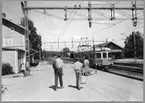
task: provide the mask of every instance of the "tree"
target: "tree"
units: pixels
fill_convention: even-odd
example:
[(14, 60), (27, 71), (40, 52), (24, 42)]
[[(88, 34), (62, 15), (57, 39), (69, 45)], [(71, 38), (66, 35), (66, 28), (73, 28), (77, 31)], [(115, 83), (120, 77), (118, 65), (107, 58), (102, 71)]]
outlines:
[(68, 57), (69, 55), (68, 54), (70, 51), (68, 47), (64, 47), (66, 48), (63, 48), (63, 56), (64, 56)]
[[(29, 18), (28, 21), (28, 28), (30, 32), (29, 37), (30, 45), (32, 45), (31, 48), (37, 50), (38, 51), (42, 51), (41, 47), (42, 45), (41, 36), (37, 34), (36, 30), (37, 31), (36, 27), (34, 27), (34, 25), (33, 20), (32, 22)], [(23, 25), (21, 26), (25, 27), (25, 22), (24, 24), (25, 19), (23, 18), (21, 18), (20, 25)], [(39, 53), (38, 53), (34, 55), (34, 58), (37, 59), (39, 58)], [(32, 51), (29, 52), (32, 53)]]
[(143, 37), (141, 36), (142, 34), (138, 31), (136, 32), (132, 32), (132, 34), (128, 35), (130, 36), (126, 38), (124, 44), (125, 42), (124, 53), (125, 57), (127, 58), (131, 58), (135, 57), (135, 54), (137, 58), (143, 58)]

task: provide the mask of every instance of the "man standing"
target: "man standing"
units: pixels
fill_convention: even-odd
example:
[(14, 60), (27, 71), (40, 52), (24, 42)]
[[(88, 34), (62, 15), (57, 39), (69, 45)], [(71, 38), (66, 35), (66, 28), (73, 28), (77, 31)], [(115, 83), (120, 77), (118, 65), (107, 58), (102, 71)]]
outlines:
[[(57, 57), (55, 55), (52, 59), (52, 66), (54, 70), (55, 83), (55, 89), (57, 92), (57, 89), (58, 91), (57, 86), (58, 77), (57, 68), (58, 70), (56, 62)], [(57, 78), (57, 82), (56, 80)]]
[(25, 64), (23, 63), (22, 62), (21, 67), (20, 73), (23, 73), (24, 77), (26, 76), (25, 68)]
[(76, 74), (76, 85), (78, 90), (82, 89), (81, 88), (80, 86), (81, 82), (81, 72), (82, 66), (83, 66), (81, 62), (79, 62), (79, 58), (77, 58), (75, 64), (74, 62), (75, 69), (74, 70)]
[(58, 58), (56, 60), (57, 71), (57, 75), (58, 75), (55, 80), (55, 85), (57, 89), (58, 87), (58, 77), (59, 79), (59, 80), (61, 88), (61, 89), (65, 88), (63, 86), (63, 81), (62, 77), (63, 75), (63, 71), (62, 67), (63, 65), (63, 61), (60, 59), (61, 55), (58, 55)]

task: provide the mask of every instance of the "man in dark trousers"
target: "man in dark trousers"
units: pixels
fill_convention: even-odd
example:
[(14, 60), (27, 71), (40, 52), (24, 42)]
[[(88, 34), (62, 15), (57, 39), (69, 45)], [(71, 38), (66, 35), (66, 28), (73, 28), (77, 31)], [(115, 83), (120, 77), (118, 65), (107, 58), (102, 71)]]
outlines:
[(58, 78), (59, 78), (61, 89), (65, 87), (63, 87), (63, 82), (62, 78), (63, 74), (62, 68), (63, 62), (60, 58), (62, 56), (58, 55), (58, 59), (56, 56), (54, 56), (52, 65), (54, 69), (55, 81), (55, 89), (57, 92), (58, 88)]
[(78, 90), (82, 89), (81, 88), (80, 86), (81, 82), (81, 70), (83, 65), (82, 64), (79, 60), (79, 58), (76, 58), (76, 62), (74, 64), (74, 69), (76, 76), (76, 85)]

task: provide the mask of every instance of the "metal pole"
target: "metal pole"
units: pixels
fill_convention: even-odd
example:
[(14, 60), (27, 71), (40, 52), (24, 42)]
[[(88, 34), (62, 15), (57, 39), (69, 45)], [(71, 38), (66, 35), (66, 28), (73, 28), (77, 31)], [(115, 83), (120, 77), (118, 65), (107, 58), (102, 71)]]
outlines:
[(94, 50), (94, 36), (92, 41), (93, 45), (93, 52)]
[(74, 48), (73, 43), (73, 36), (72, 39), (72, 48)]
[(134, 38), (134, 58), (136, 62), (136, 42), (135, 37), (135, 33), (133, 34)]
[(89, 27), (93, 26), (92, 25), (92, 20), (91, 7), (91, 1), (88, 1), (88, 15)]
[[(25, 19), (24, 17), (25, 29), (25, 62), (27, 65), (28, 67), (30, 64), (30, 53), (29, 44), (29, 40), (28, 27), (28, 10), (26, 9), (24, 9), (24, 13)], [(24, 1), (24, 6), (27, 7), (27, 1)]]
[(59, 47), (59, 36), (58, 38), (58, 49)]
[[(28, 7), (24, 6), (24, 9), (32, 10), (33, 9), (46, 9), (44, 10), (48, 9), (61, 10), (65, 10), (65, 7), (53, 7), (55, 6), (51, 7), (35, 7), (37, 6), (31, 7), (30, 6)], [(67, 11), (68, 10), (72, 9), (71, 10), (75, 9), (82, 10), (86, 10), (90, 9), (90, 8), (90, 7), (81, 7), (82, 8), (78, 7), (73, 8), (75, 7), (67, 7)], [(110, 10), (113, 8), (111, 7), (92, 7), (91, 6), (91, 9), (102, 10)], [(116, 7), (113, 9), (118, 10), (131, 10), (135, 8), (131, 7)], [(142, 7), (137, 7), (136, 10), (144, 10), (144, 8)]]

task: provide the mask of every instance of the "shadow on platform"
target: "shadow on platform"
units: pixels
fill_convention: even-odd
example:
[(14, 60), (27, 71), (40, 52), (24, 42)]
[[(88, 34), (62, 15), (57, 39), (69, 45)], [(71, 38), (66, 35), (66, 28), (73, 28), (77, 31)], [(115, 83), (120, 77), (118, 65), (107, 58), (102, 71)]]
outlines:
[(54, 90), (55, 90), (55, 85), (50, 86), (48, 87), (50, 88)]
[(69, 87), (76, 88), (77, 90), (77, 86), (69, 85), (67, 86)]

